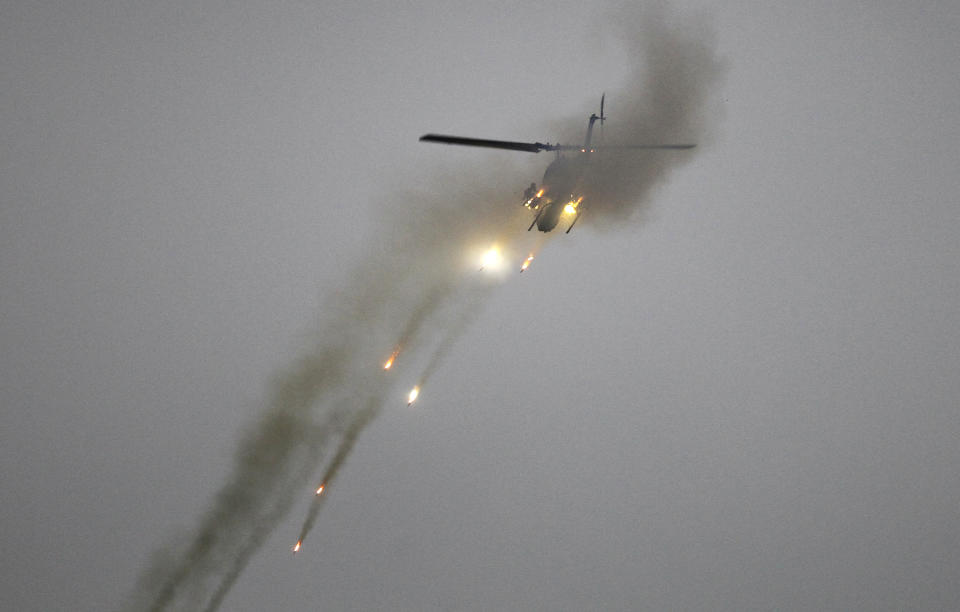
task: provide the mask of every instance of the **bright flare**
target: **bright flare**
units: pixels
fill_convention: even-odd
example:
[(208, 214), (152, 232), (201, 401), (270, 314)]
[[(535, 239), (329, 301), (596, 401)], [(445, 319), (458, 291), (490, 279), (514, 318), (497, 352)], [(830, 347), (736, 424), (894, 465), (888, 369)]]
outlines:
[(302, 541), (298, 541), (292, 548), (292, 552), (295, 553), (299, 552), (300, 549), (302, 545)]
[(316, 491), (316, 495), (318, 496), (322, 494), (324, 490), (324, 486), (325, 485), (321, 484)]
[(494, 246), (487, 250), (482, 257), (480, 270), (497, 265), (501, 261), (502, 257), (499, 250), (496, 246)]
[(530, 265), (533, 259), (534, 259), (534, 255), (530, 254), (523, 263), (521, 267), (521, 272), (525, 271)]
[(582, 202), (583, 198), (581, 195), (578, 199), (569, 201), (564, 207), (564, 212), (568, 214), (574, 214), (577, 212), (579, 205)]
[(409, 393), (408, 398), (408, 407), (414, 403), (418, 396), (420, 391), (419, 386), (415, 386)]
[(393, 352), (383, 366), (383, 370), (389, 370), (392, 366), (400, 351), (399, 347)]

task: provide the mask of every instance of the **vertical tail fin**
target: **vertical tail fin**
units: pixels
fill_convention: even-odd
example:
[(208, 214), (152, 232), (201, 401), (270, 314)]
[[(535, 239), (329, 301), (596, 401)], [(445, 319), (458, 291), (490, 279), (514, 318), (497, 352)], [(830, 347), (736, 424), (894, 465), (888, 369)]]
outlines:
[(602, 93), (601, 100), (600, 115), (592, 114), (589, 119), (588, 128), (584, 145), (582, 150), (585, 152), (589, 151), (591, 147), (592, 134), (594, 123), (600, 119), (601, 129), (605, 120), (604, 109), (605, 93)]

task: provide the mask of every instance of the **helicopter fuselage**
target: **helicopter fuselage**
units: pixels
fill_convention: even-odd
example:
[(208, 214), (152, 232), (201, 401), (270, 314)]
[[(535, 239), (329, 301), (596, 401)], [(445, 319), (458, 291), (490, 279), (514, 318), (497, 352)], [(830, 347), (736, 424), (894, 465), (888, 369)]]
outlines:
[(529, 207), (537, 211), (536, 226), (539, 231), (548, 232), (555, 228), (563, 214), (576, 214), (583, 195), (583, 183), (587, 153), (579, 153), (572, 156), (559, 156), (546, 168), (538, 197), (528, 202)]

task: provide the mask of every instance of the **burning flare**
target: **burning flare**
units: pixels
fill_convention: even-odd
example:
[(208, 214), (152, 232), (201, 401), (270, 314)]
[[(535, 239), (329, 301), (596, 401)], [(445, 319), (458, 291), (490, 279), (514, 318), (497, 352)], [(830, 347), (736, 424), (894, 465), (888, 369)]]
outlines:
[(317, 489), (315, 494), (318, 496), (319, 496), (323, 493), (325, 484), (321, 484)]
[(525, 260), (522, 265), (520, 271), (521, 273), (527, 269), (530, 265), (534, 258), (534, 255), (531, 253)]
[(578, 212), (578, 208), (583, 199), (583, 196), (581, 196), (575, 200), (570, 200), (564, 207), (563, 212), (567, 214), (574, 214)]
[(412, 405), (418, 397), (420, 389), (419, 386), (415, 386), (408, 394), (408, 407)]
[(292, 553), (296, 553), (300, 551), (302, 545), (302, 541), (298, 539), (298, 541), (292, 548)]
[(393, 352), (383, 366), (383, 370), (390, 370), (392, 366), (400, 351), (400, 349), (398, 348), (393, 351)]

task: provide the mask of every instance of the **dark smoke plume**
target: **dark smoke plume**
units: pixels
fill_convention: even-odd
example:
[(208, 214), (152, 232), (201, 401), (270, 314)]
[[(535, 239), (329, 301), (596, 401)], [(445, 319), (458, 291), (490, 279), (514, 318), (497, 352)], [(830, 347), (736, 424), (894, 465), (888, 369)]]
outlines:
[[(499, 243), (507, 248), (529, 238), (529, 213), (519, 205), (520, 193), (532, 178), (514, 166), (514, 153), (477, 158), (500, 161), (437, 172), (418, 182), (419, 187), (387, 196), (386, 222), (371, 236), (366, 253), (335, 296), (325, 303), (324, 320), (314, 347), (277, 377), (263, 414), (240, 441), (231, 473), (184, 546), (172, 545), (157, 553), (143, 574), (129, 604), (135, 610), (217, 610), (250, 559), (301, 495), (310, 495), (311, 478), (322, 458), (334, 447), (325, 475), (332, 479), (348, 457), (359, 435), (389, 401), (403, 406), (403, 397), (393, 397), (395, 378), (383, 375), (382, 362), (398, 344), (403, 344), (400, 359), (431, 350), (421, 381), (429, 375), (477, 313), (491, 284), (462, 262), (465, 249)], [(680, 21), (662, 7), (641, 14), (624, 8), (613, 21), (627, 44), (628, 80), (621, 89), (607, 91), (609, 118), (603, 136), (605, 143), (633, 143), (708, 142), (714, 90), (723, 69), (715, 54), (710, 30), (700, 21)], [(700, 149), (689, 151), (644, 152), (599, 156), (588, 184), (586, 213), (575, 231), (612, 226), (637, 214), (648, 203), (653, 189)], [(580, 143), (592, 100), (586, 114), (553, 122), (550, 138)], [(311, 529), (326, 493), (312, 505), (302, 533)], [(455, 313), (451, 325), (440, 325), (442, 312)]]
[[(434, 179), (441, 189), (435, 193), (410, 193), (397, 196), (402, 208), (376, 239), (385, 254), (362, 262), (327, 307), (328, 319), (315, 348), (277, 378), (265, 413), (239, 444), (231, 476), (216, 496), (185, 548), (159, 552), (142, 576), (129, 608), (140, 610), (181, 610), (216, 609), (251, 557), (300, 495), (309, 490), (309, 479), (329, 446), (336, 443), (341, 423), (353, 422), (335, 460), (335, 470), (347, 456), (357, 435), (379, 408), (363, 414), (364, 407), (383, 403), (394, 382), (382, 372), (381, 363), (401, 336), (413, 348), (420, 344), (426, 322), (463, 284), (462, 246), (504, 240), (523, 218), (511, 197), (496, 186), (482, 184), (479, 177), (472, 186), (449, 176)], [(472, 282), (482, 289), (490, 283), (474, 276)], [(487, 168), (477, 174), (488, 175), (498, 169)]]
[[(371, 400), (369, 404), (354, 416), (343, 436), (341, 441), (322, 476), (320, 481), (326, 490), (331, 486), (345, 460), (352, 450), (355, 443), (360, 434), (370, 421), (375, 418), (382, 408), (384, 400), (377, 398)], [(311, 505), (297, 540), (302, 543), (311, 530), (327, 495), (321, 495), (316, 497)]]
[[(587, 180), (585, 202), (589, 202), (582, 223), (606, 229), (642, 213), (649, 202), (654, 189), (668, 178), (673, 170), (688, 162), (711, 141), (711, 128), (721, 113), (716, 91), (725, 70), (723, 62), (716, 56), (714, 32), (704, 18), (681, 18), (670, 11), (665, 4), (652, 3), (643, 9), (625, 6), (612, 12), (612, 32), (620, 36), (624, 43), (629, 76), (620, 88), (606, 90), (606, 125), (595, 130), (593, 143), (607, 145), (650, 144), (696, 144), (697, 148), (689, 150), (608, 151), (595, 154)], [(583, 143), (585, 122), (581, 116), (552, 122), (561, 142)], [(584, 109), (597, 113), (594, 105)]]

